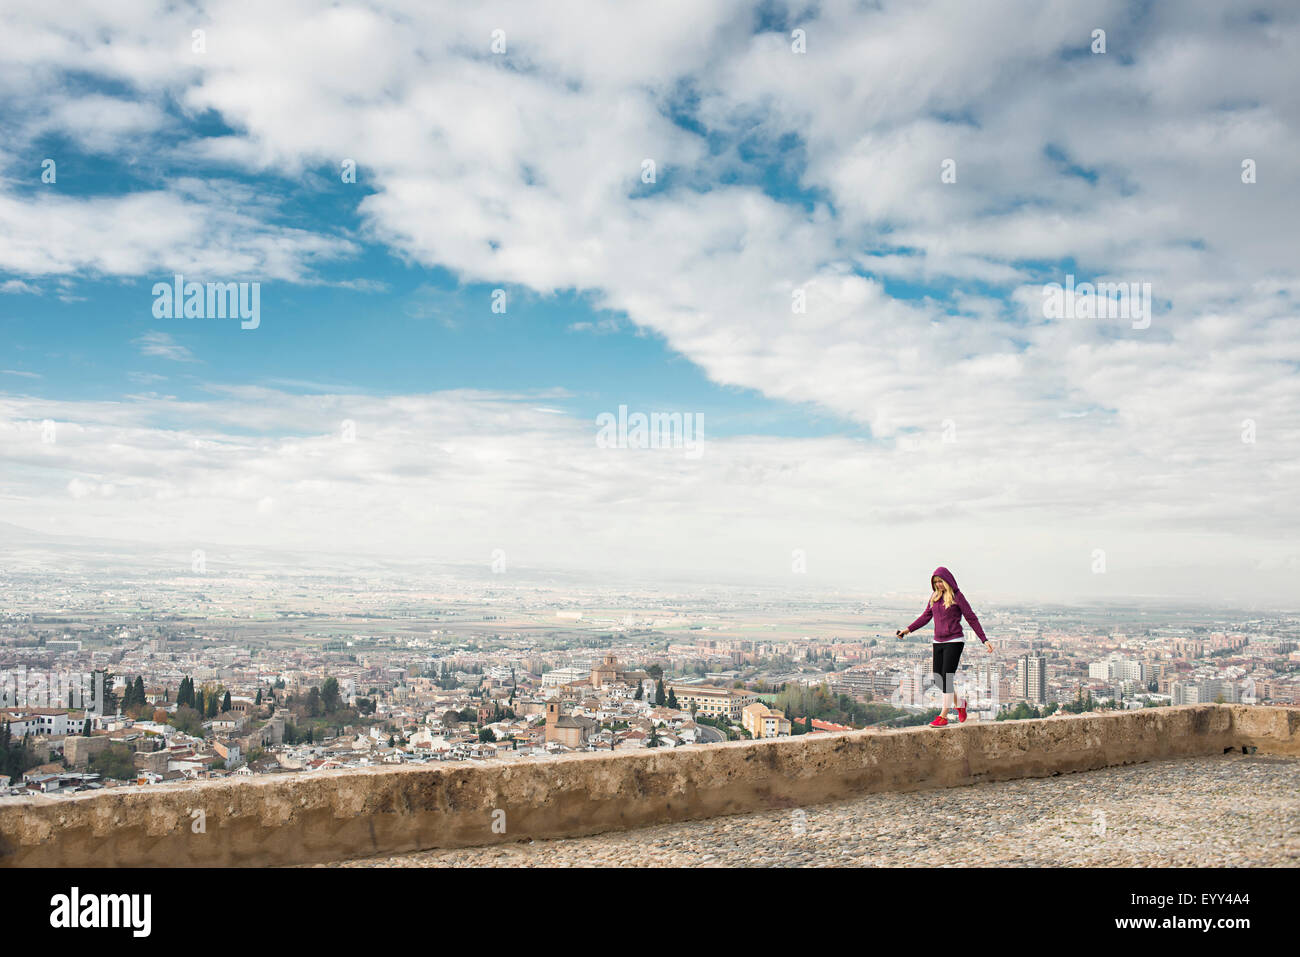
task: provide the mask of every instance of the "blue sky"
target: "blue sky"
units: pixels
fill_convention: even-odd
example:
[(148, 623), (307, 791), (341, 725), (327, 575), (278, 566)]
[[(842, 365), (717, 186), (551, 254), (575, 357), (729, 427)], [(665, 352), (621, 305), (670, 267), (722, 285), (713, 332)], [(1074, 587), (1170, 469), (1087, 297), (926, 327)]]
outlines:
[[(396, 394), (468, 389), (545, 394), (547, 405), (587, 419), (625, 403), (633, 408), (690, 411), (704, 415), (713, 435), (754, 434), (796, 436), (843, 434), (870, 440), (870, 429), (821, 406), (767, 398), (760, 389), (716, 383), (651, 329), (639, 328), (623, 311), (598, 308), (589, 293), (576, 289), (536, 291), (524, 285), (468, 281), (444, 267), (417, 263), (365, 237), (357, 205), (371, 192), (364, 166), (356, 183), (342, 183), (337, 169), (319, 165), (291, 178), (214, 162), (186, 162), (185, 152), (165, 158), (150, 154), (148, 137), (120, 151), (88, 150), (75, 135), (55, 132), (33, 137), (21, 161), (57, 157), (57, 191), (70, 197), (117, 196), (160, 189), (179, 177), (212, 177), (274, 200), (278, 226), (347, 238), (354, 250), (300, 281), (263, 281), (261, 303), (266, 322), (252, 335), (235, 335), (232, 323), (154, 318), (152, 287), (174, 275), (160, 270), (138, 277), (64, 276), (56, 294), (0, 298), (14, 372), (40, 376), (17, 384), (32, 395), (76, 400), (115, 399), (150, 391), (200, 401), (212, 384), (256, 384), (303, 392)], [(718, 176), (718, 184), (752, 184), (778, 202), (808, 207), (827, 198), (801, 184), (798, 135), (786, 134), (772, 144), (699, 126), (688, 97), (665, 104), (674, 123), (704, 139), (715, 156), (735, 151), (738, 162)], [(164, 99), (165, 138), (192, 144), (239, 133), (213, 110), (193, 115)], [(108, 96), (130, 101), (130, 86), (73, 71), (61, 73), (67, 96)], [(161, 332), (192, 358), (183, 363), (141, 349), (140, 336)], [(20, 169), (9, 169), (11, 192), (34, 201), (52, 187)], [(662, 175), (685, 184), (672, 189), (707, 192), (717, 184), (668, 167)], [(899, 281), (890, 292), (903, 298), (928, 295), (926, 287)], [(186, 278), (200, 282), (255, 278), (257, 273), (210, 275), (190, 273)], [(491, 312), (492, 295), (502, 287), (509, 298), (505, 315)], [(21, 273), (0, 272), (0, 281), (25, 281)]]
[[(33, 296), (4, 303), (12, 369), (40, 374), (41, 378), (8, 383), (34, 395), (79, 400), (108, 399), (146, 392), (164, 392), (184, 399), (201, 400), (212, 383), (265, 385), (290, 391), (394, 394), (469, 389), (544, 394), (544, 404), (590, 419), (623, 403), (635, 408), (700, 412), (716, 435), (743, 433), (802, 436), (835, 433), (869, 436), (869, 430), (817, 406), (768, 399), (755, 389), (717, 385), (654, 333), (638, 332), (631, 324), (597, 310), (573, 293), (543, 297), (510, 288), (506, 315), (491, 314), (491, 285), (459, 286), (436, 271), (389, 261), (366, 274), (389, 285), (381, 292), (274, 283), (262, 287), (262, 325), (239, 335), (236, 322), (153, 318), (152, 284), (171, 279), (161, 275), (139, 282), (87, 281), (67, 290), (78, 302)], [(137, 338), (160, 330), (195, 357), (191, 363), (141, 353)], [(620, 322), (609, 332), (575, 331), (573, 323)]]
[[(0, 519), (64, 532), (166, 541), (346, 549), (471, 561), (501, 546), (530, 566), (689, 565), (700, 576), (790, 575), (792, 551), (808, 554), (808, 581), (899, 586), (941, 562), (1007, 595), (1190, 594), (1226, 582), (1241, 595), (1271, 595), (1300, 565), (1293, 541), (1297, 435), (1294, 228), (1297, 210), (1296, 13), (1279, 2), (1246, 19), (1196, 1), (1177, 10), (1120, 2), (1058, 7), (1027, 3), (682, 3), (646, 10), (617, 5), (540, 11), (525, 3), (244, 4), (215, 3), (4, 12), (0, 162), (0, 447), (10, 476), (0, 484)], [(243, 331), (234, 320), (155, 319), (151, 287), (179, 272), (194, 281), (261, 283), (261, 326)], [(1149, 324), (1049, 318), (1041, 289), (1066, 278), (1151, 284), (1155, 308)], [(702, 416), (705, 455), (599, 447), (595, 417), (619, 409)], [(44, 159), (57, 161), (57, 182), (40, 181)], [(491, 311), (494, 289), (508, 293), (506, 314)], [(346, 159), (357, 163), (357, 183), (339, 179)]]

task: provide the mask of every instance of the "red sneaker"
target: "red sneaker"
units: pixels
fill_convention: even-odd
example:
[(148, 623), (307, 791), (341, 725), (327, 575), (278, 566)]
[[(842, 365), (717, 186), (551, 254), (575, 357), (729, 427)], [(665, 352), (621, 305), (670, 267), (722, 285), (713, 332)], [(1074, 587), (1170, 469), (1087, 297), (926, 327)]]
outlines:
[(968, 702), (967, 699), (963, 699), (957, 710), (959, 721), (959, 723), (964, 723), (967, 719), (967, 706)]
[(945, 717), (940, 713), (930, 724), (931, 727), (946, 727), (949, 723)]

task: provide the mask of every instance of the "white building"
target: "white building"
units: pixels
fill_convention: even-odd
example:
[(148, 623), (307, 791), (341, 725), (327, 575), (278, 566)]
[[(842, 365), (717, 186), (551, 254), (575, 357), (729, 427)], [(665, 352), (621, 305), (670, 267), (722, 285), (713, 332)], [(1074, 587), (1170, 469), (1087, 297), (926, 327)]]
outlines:
[(1114, 654), (1106, 659), (1089, 664), (1088, 672), (1090, 679), (1112, 682), (1128, 681), (1144, 683), (1149, 682), (1147, 666), (1144, 662), (1126, 659)]
[(25, 734), (53, 736), (83, 733), (88, 719), (85, 712), (43, 708), (9, 708), (3, 710), (4, 719), (8, 721), (12, 736), (19, 739)]
[(1039, 654), (1026, 654), (1020, 656), (1017, 665), (1016, 679), (1019, 698), (1034, 704), (1045, 704), (1047, 693), (1046, 657)]
[(589, 681), (591, 677), (591, 671), (587, 669), (575, 668), (560, 668), (542, 674), (542, 687), (557, 687), (578, 682)]

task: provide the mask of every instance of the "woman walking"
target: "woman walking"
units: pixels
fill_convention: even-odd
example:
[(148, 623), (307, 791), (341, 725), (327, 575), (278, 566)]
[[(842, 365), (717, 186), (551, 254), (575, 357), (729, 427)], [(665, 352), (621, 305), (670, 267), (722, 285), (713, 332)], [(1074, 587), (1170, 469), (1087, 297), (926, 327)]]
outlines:
[[(961, 621), (964, 616), (988, 652), (992, 653), (993, 649), (968, 601), (958, 588), (955, 578), (946, 567), (938, 567), (931, 576), (932, 594), (924, 612), (912, 624), (896, 633), (900, 639), (922, 627), (933, 618), (934, 624), (933, 653), (933, 670), (943, 692), (943, 707), (939, 715), (931, 723), (931, 727), (946, 727), (949, 723), (946, 715), (956, 702), (955, 678), (964, 644), (964, 637)], [(967, 700), (963, 698), (957, 710), (957, 720), (963, 724), (967, 717)]]

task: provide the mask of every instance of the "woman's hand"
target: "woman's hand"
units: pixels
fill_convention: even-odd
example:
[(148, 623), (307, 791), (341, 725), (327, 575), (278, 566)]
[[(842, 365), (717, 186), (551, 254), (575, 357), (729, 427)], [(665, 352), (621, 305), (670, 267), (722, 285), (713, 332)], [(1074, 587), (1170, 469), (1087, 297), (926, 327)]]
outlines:
[(993, 643), (992, 644), (991, 640), (985, 642), (985, 647), (987, 652), (991, 654), (994, 653)]
[(896, 630), (896, 638), (902, 638), (910, 633), (907, 629)]

